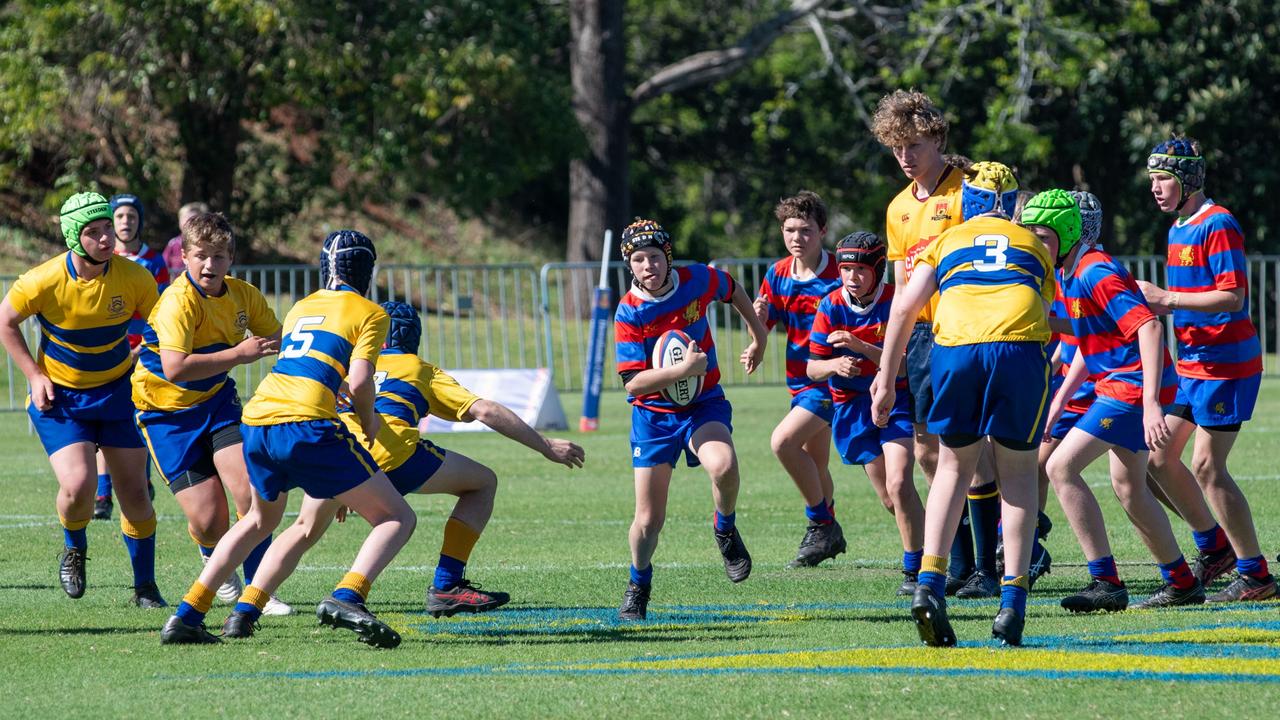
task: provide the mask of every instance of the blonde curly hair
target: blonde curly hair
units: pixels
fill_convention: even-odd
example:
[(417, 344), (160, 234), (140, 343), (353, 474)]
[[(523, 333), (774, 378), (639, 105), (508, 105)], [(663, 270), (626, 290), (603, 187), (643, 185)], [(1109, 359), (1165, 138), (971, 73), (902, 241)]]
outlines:
[(907, 146), (920, 137), (937, 139), (940, 149), (945, 149), (949, 125), (943, 114), (926, 94), (913, 89), (909, 91), (899, 89), (881, 98), (873, 118), (872, 129), (877, 140), (888, 148)]

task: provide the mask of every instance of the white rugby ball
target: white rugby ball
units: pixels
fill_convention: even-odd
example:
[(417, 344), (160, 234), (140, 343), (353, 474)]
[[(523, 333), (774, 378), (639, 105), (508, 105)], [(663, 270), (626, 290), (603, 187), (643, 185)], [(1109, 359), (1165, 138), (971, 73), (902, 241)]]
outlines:
[[(681, 330), (668, 330), (660, 336), (654, 348), (652, 362), (653, 368), (666, 368), (683, 362), (695, 344), (691, 337)], [(675, 405), (685, 406), (691, 403), (702, 392), (704, 375), (695, 375), (680, 379), (660, 391), (663, 397)]]

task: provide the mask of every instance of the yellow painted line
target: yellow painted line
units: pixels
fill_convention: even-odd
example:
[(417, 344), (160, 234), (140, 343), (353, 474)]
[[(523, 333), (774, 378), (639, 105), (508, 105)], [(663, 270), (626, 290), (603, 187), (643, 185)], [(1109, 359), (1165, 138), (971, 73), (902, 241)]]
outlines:
[(1280, 631), (1251, 628), (1222, 627), (1206, 629), (1182, 630), (1132, 635), (1117, 635), (1113, 639), (1118, 642), (1151, 643), (1168, 643), (1223, 644), (1280, 645)]

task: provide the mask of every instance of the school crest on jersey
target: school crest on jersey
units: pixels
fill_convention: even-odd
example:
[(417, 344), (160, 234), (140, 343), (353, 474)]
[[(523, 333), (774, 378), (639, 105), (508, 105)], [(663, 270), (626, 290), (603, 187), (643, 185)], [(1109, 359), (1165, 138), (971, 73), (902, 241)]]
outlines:
[(945, 200), (938, 202), (934, 207), (934, 213), (930, 221), (938, 222), (949, 221), (953, 219), (952, 215), (948, 212), (949, 208), (949, 201)]
[(1179, 253), (1179, 262), (1181, 266), (1190, 266), (1194, 265), (1193, 250), (1192, 246), (1184, 246)]
[(692, 324), (698, 321), (701, 314), (699, 303), (695, 300), (688, 305), (683, 311), (682, 316), (687, 324)]
[(1080, 302), (1078, 299), (1072, 301), (1070, 311), (1072, 317), (1078, 319), (1082, 317), (1082, 307)]
[(115, 316), (123, 314), (125, 310), (125, 306), (123, 296), (117, 295), (118, 296), (113, 296), (109, 302), (107, 309), (109, 316)]
[(248, 320), (246, 312), (242, 310), (237, 311), (236, 324), (237, 329), (242, 332), (246, 331), (248, 327)]

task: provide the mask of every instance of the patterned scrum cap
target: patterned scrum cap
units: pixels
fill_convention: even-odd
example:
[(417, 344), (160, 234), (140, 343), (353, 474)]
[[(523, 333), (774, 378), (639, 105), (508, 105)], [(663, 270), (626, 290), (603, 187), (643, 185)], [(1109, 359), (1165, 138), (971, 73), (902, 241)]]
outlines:
[(1147, 160), (1147, 174), (1167, 174), (1177, 179), (1183, 193), (1183, 199), (1204, 188), (1206, 169), (1205, 159), (1197, 150), (1191, 139), (1174, 137), (1157, 144), (1153, 149)]

